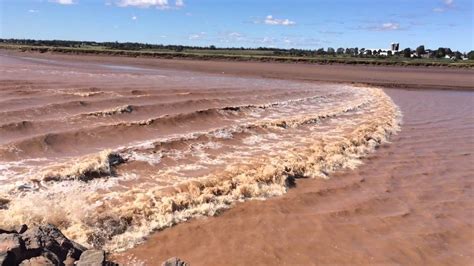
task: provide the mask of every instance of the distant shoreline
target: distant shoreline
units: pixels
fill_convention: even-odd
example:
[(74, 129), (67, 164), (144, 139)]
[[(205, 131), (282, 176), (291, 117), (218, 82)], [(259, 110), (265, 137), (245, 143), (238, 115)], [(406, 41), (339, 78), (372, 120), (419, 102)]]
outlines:
[(95, 55), (148, 58), (172, 59), (209, 60), (249, 62), (298, 63), (305, 64), (328, 65), (338, 64), (345, 65), (362, 65), (385, 66), (433, 67), (466, 68), (474, 68), (474, 60), (458, 61), (445, 61), (430, 59), (423, 59), (387, 58), (373, 58), (318, 56), (313, 57), (301, 56), (287, 56), (252, 54), (227, 53), (219, 51), (215, 53), (205, 52), (181, 52), (165, 50), (160, 51), (134, 50), (106, 49), (81, 48), (52, 46), (41, 46), (0, 43), (0, 50), (10, 50), (24, 52), (49, 53), (54, 53), (78, 55)]
[(392, 88), (440, 90), (458, 90), (469, 91), (474, 90), (474, 68), (401, 66), (369, 65), (323, 64), (312, 64), (289, 62), (278, 62), (246, 61), (210, 59), (206, 60), (193, 58), (169, 58), (133, 57), (102, 54), (75, 54), (56, 52), (48, 52), (42, 53), (35, 51), (2, 50), (0, 44), (0, 53), (16, 56), (25, 56), (38, 58), (81, 62), (104, 63), (145, 67), (202, 72), (206, 73), (265, 78), (318, 82), (354, 84)]

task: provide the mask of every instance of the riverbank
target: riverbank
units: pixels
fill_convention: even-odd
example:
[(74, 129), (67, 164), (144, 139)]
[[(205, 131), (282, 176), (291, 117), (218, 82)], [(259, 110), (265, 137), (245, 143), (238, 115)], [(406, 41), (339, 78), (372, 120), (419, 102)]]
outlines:
[(408, 67), (386, 66), (346, 65), (319, 65), (288, 63), (240, 62), (209, 60), (188, 60), (143, 58), (112, 56), (82, 55), (72, 55), (56, 53), (16, 52), (3, 50), (2, 54), (24, 57), (31, 57), (43, 59), (61, 60), (87, 63), (87, 62), (125, 65), (154, 68), (190, 71), (224, 75), (242, 76), (304, 81), (318, 81), (336, 83), (360, 83), (375, 86), (380, 86), (392, 88), (455, 90), (474, 90), (474, 69), (468, 69), (437, 67)]
[(171, 49), (138, 49), (136, 50), (112, 48), (104, 46), (78, 46), (80, 47), (17, 44), (8, 43), (0, 43), (0, 49), (24, 52), (55, 54), (78, 55), (87, 55), (148, 58), (163, 59), (206, 60), (240, 62), (259, 62), (282, 63), (292, 63), (326, 65), (361, 65), (384, 66), (436, 67), (463, 68), (474, 68), (474, 62), (471, 60), (455, 60), (440, 58), (406, 58), (401, 56), (383, 57), (361, 56), (361, 57), (337, 55), (305, 55), (273, 53), (272, 51), (257, 50), (221, 49), (217, 50), (207, 49), (185, 49), (178, 51)]

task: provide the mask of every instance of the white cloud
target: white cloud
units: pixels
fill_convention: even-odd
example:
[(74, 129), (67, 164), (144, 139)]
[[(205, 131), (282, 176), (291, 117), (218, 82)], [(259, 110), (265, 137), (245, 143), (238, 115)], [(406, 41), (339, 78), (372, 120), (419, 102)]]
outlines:
[(441, 13), (449, 10), (455, 7), (454, 4), (454, 0), (443, 0), (442, 3), (443, 3), (443, 7), (439, 7), (433, 8), (433, 12)]
[(137, 16), (132, 16), (131, 19), (133, 20), (137, 20), (138, 19)]
[(206, 37), (207, 33), (205, 32), (199, 32), (201, 33), (197, 33), (189, 35), (188, 38), (190, 40), (195, 40), (204, 39), (202, 38)]
[(271, 15), (269, 15), (265, 18), (264, 22), (265, 24), (270, 25), (279, 25), (288, 26), (297, 24), (295, 22), (288, 19), (279, 19), (275, 18)]
[(237, 38), (242, 36), (243, 35), (237, 32), (231, 32), (227, 35), (230, 37), (236, 37)]
[(31, 9), (27, 11), (30, 13), (38, 13), (39, 11), (40, 10)]
[(63, 5), (70, 5), (75, 4), (74, 0), (49, 0), (52, 2), (57, 3)]
[(400, 29), (400, 25), (398, 23), (394, 23), (388, 22), (390, 23), (383, 23), (380, 28), (382, 30), (398, 30)]
[(445, 0), (443, 1), (445, 5), (450, 6), (452, 6), (454, 2), (454, 0)]
[(391, 22), (388, 22), (377, 25), (373, 25), (365, 27), (361, 27), (359, 28), (364, 29), (372, 31), (393, 31), (400, 30), (402, 29), (399, 23)]
[[(121, 0), (117, 2), (117, 5), (121, 7), (135, 7), (144, 8), (155, 7), (161, 9), (169, 9), (173, 8), (172, 3), (171, 6), (168, 0)], [(176, 0), (175, 3), (175, 8), (179, 8), (184, 6), (184, 0)]]

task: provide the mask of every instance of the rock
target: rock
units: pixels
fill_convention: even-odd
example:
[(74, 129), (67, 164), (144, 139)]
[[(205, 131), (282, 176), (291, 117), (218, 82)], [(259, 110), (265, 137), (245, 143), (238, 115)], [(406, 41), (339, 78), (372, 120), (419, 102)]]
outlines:
[(14, 253), (12, 252), (0, 252), (0, 266), (5, 266), (16, 265), (16, 257)]
[(39, 257), (30, 258), (32, 259), (22, 261), (19, 265), (22, 266), (52, 266), (59, 265), (54, 263), (47, 258), (43, 256), (37, 256)]
[(48, 224), (46, 225), (29, 227), (25, 225), (18, 227), (18, 232), (14, 231), (0, 230), (0, 266), (9, 265), (20, 265), (24, 266), (33, 265), (37, 266), (58, 265), (75, 266), (73, 265), (92, 266), (98, 265), (113, 266), (118, 264), (106, 261), (106, 255), (104, 251), (100, 250), (86, 250), (86, 248), (70, 240), (63, 235), (59, 229), (52, 225)]
[(0, 197), (0, 209), (7, 209), (7, 205), (9, 204), (10, 200), (5, 198)]
[(15, 233), (17, 232), (9, 230), (1, 229), (0, 230), (0, 234), (10, 234)]
[(71, 257), (67, 257), (66, 260), (63, 261), (63, 264), (66, 266), (74, 266), (76, 261), (77, 260)]
[(55, 265), (61, 265), (62, 260), (59, 258), (58, 254), (56, 254), (47, 250), (44, 250), (42, 254), (42, 256), (46, 258), (50, 261)]
[(25, 224), (24, 224), (22, 225), (21, 225), (17, 231), (18, 234), (21, 234), (25, 232), (28, 228), (29, 227)]
[(3, 233), (5, 234), (0, 234), (0, 253), (5, 253), (10, 252), (14, 254), (16, 258), (21, 258), (24, 248), (22, 239), (21, 239), (19, 234), (13, 233), (9, 234)]
[[(55, 226), (49, 224), (42, 226), (37, 226), (27, 229), (22, 235), (27, 253), (27, 257), (33, 257), (41, 255), (41, 253), (48, 252), (53, 254), (48, 256), (49, 259), (57, 260), (59, 262), (63, 262), (68, 256), (77, 260), (85, 249), (84, 247), (66, 238)], [(52, 256), (55, 258), (50, 258)]]
[(82, 253), (79, 260), (76, 264), (78, 266), (98, 266), (105, 265), (106, 261), (106, 256), (104, 251), (102, 250), (92, 250), (92, 249), (86, 251)]
[(167, 260), (162, 263), (162, 266), (189, 266), (189, 264), (179, 258), (175, 257), (173, 257)]

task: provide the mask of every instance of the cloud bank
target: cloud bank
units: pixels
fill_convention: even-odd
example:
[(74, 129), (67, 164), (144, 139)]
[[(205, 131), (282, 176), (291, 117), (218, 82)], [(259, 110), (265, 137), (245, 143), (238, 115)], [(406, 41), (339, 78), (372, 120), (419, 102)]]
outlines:
[(288, 19), (279, 19), (275, 18), (271, 15), (268, 15), (263, 22), (268, 25), (276, 25), (289, 26), (297, 24), (295, 22)]
[(121, 0), (117, 2), (117, 5), (121, 7), (135, 7), (144, 8), (155, 7), (161, 9), (179, 8), (184, 6), (184, 1), (182, 0), (176, 0), (174, 4), (174, 6), (170, 4), (168, 0)]
[(51, 2), (57, 3), (63, 5), (71, 5), (75, 3), (74, 0), (51, 0)]

